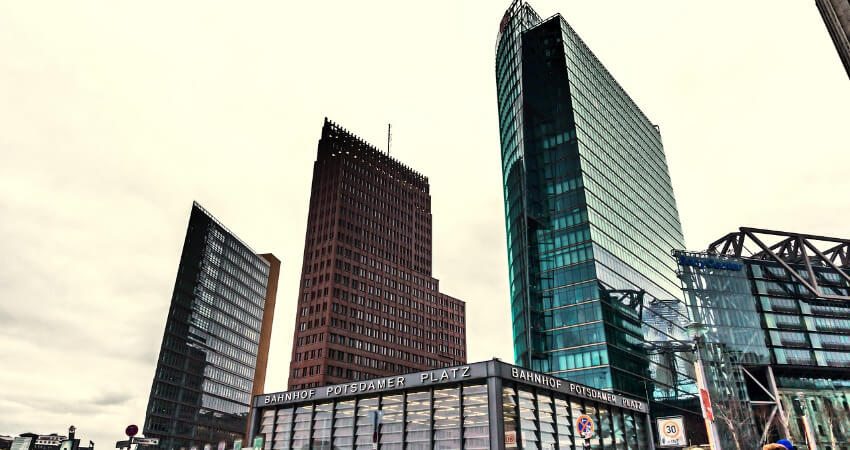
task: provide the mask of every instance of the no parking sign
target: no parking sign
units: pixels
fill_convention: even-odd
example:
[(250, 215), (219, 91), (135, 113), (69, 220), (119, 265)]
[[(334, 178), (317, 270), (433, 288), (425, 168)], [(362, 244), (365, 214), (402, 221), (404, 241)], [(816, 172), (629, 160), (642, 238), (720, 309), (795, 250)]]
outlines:
[(593, 420), (587, 415), (579, 415), (576, 420), (576, 428), (580, 436), (585, 439), (590, 439), (593, 435), (595, 430), (595, 426)]

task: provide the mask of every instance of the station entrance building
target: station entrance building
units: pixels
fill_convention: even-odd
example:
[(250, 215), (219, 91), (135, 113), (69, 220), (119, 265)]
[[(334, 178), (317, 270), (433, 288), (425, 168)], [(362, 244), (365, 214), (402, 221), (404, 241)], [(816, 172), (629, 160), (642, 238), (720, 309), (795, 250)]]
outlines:
[(494, 360), (434, 370), (299, 390), (258, 395), (254, 399), (254, 411), (249, 443), (260, 435), (265, 450), (312, 449), (505, 449), (653, 449), (647, 403), (515, 366)]

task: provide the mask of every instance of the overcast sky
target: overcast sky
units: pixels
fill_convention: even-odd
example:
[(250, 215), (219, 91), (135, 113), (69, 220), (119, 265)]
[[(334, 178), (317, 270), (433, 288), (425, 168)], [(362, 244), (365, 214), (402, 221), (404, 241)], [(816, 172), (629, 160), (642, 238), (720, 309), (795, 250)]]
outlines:
[[(283, 261), (266, 392), (285, 389), (313, 161), (324, 116), (383, 148), (387, 123), (393, 122), (393, 156), (430, 177), (432, 195), (434, 272), (445, 292), (467, 301), (469, 360), (512, 359), (493, 53), (498, 25), (508, 1), (339, 1), (287, 2), (0, 2), (0, 434), (64, 432), (71, 423), (101, 448), (111, 448), (129, 423), (142, 424), (192, 200), (197, 200), (258, 252), (273, 252)], [(691, 2), (538, 0), (532, 4), (544, 18), (560, 11), (651, 119), (660, 125), (688, 247), (695, 250), (742, 225), (849, 237), (848, 115), (850, 84), (812, 0)]]

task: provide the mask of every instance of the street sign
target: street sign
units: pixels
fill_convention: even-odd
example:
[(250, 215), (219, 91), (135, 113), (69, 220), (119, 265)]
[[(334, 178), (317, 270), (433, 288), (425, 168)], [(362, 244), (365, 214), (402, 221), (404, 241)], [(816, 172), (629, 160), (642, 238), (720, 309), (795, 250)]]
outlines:
[(237, 439), (236, 441), (235, 439), (233, 446), (233, 450), (242, 450), (242, 441), (241, 439)]
[(517, 446), (517, 432), (515, 431), (506, 431), (505, 434), (505, 447), (508, 448), (516, 448)]
[(576, 427), (578, 431), (580, 436), (585, 439), (590, 439), (593, 435), (595, 430), (595, 426), (593, 420), (587, 415), (580, 415), (576, 420)]
[(125, 440), (121, 441), (117, 441), (115, 447), (116, 448), (120, 449), (121, 448), (129, 447), (130, 445), (130, 441), (128, 440)]
[(253, 447), (256, 449), (262, 449), (263, 447), (263, 437), (261, 436), (256, 436), (254, 439), (253, 443)]
[(659, 418), (656, 420), (659, 438), (659, 447), (685, 447), (687, 444), (684, 429), (684, 422), (682, 416), (675, 416), (673, 417), (669, 417)]
[(703, 409), (703, 417), (711, 421), (714, 421), (714, 417), (710, 399), (708, 391), (705, 389), (700, 389), (701, 402)]
[(141, 445), (158, 445), (159, 443), (159, 438), (134, 438), (132, 442)]
[(125, 430), (126, 435), (131, 438), (137, 434), (138, 434), (138, 427), (135, 425), (129, 425)]

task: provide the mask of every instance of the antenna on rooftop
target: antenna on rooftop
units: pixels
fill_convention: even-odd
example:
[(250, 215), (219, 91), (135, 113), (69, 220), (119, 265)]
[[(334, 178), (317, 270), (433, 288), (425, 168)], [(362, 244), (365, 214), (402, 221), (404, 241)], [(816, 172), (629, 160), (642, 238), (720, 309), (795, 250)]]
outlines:
[(387, 151), (388, 157), (390, 153), (391, 141), (391, 124), (388, 123), (388, 130), (387, 147)]

